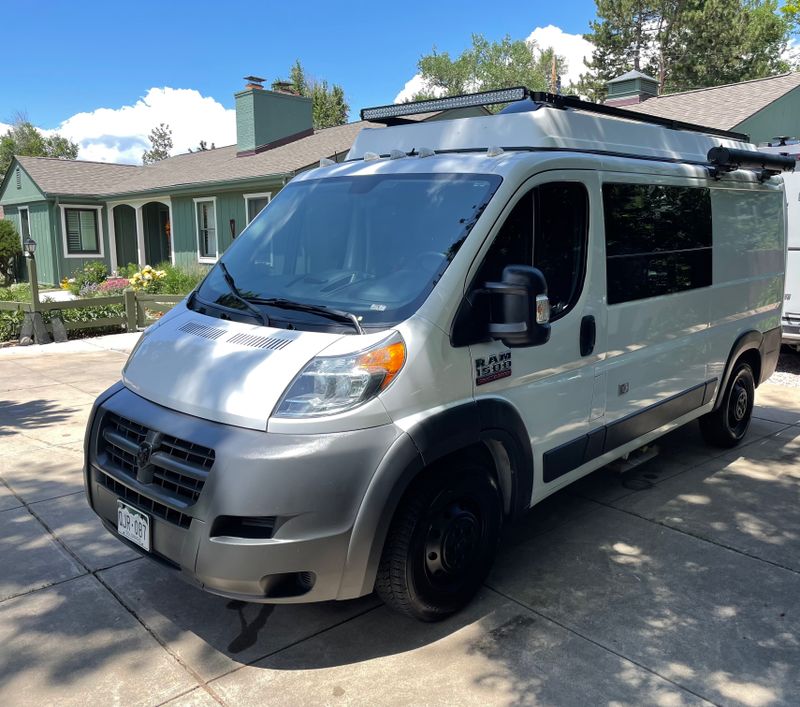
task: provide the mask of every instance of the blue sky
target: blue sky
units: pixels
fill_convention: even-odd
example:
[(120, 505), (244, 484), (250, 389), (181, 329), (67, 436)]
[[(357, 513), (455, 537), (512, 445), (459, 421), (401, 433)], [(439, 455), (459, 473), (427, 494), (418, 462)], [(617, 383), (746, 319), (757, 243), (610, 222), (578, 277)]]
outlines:
[[(515, 38), (527, 38), (534, 29), (553, 25), (568, 34), (579, 35), (587, 30), (595, 9), (594, 0), (484, 2), (463, 1), (345, 2), (195, 2), (84, 2), (39, 2), (34, 10), (26, 3), (10, 3), (3, 9), (3, 26), (36, 29), (13, 34), (27, 38), (6, 55), (0, 75), (0, 122), (8, 122), (17, 111), (24, 111), (32, 122), (45, 129), (61, 129), (83, 144), (91, 138), (113, 145), (110, 151), (82, 149), (81, 157), (103, 159), (131, 158), (149, 129), (138, 124), (166, 116), (174, 131), (187, 122), (187, 117), (170, 119), (171, 110), (189, 112), (197, 130), (186, 130), (177, 143), (196, 144), (196, 134), (211, 140), (228, 138), (234, 93), (243, 86), (242, 76), (253, 73), (271, 80), (287, 73), (295, 58), (300, 58), (310, 75), (344, 85), (354, 120), (360, 107), (391, 102), (415, 74), (417, 59), (433, 47), (456, 54), (468, 45), (471, 32), (480, 32), (495, 40), (508, 32)], [(165, 87), (182, 91), (150, 92)]]

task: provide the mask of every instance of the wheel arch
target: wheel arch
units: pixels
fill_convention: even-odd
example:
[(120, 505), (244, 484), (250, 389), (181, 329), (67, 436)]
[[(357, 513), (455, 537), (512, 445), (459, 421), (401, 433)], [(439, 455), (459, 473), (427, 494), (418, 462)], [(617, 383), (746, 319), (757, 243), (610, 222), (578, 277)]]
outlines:
[(750, 364), (753, 371), (756, 387), (761, 382), (762, 362), (762, 348), (764, 341), (764, 334), (755, 330), (749, 330), (739, 335), (731, 348), (720, 383), (717, 389), (716, 397), (713, 410), (718, 410), (721, 404), (731, 376), (737, 362), (743, 358)]
[(503, 507), (507, 517), (515, 518), (530, 506), (533, 484), (533, 456), (527, 431), (520, 415), (508, 402), (497, 399), (486, 399), (457, 405), (430, 416), (397, 439), (384, 457), (368, 488), (355, 519), (339, 594), (340, 599), (356, 597), (371, 592), (388, 530), (398, 505), (410, 486), (428, 470), (447, 459), (482, 447), (491, 459), (503, 497)]

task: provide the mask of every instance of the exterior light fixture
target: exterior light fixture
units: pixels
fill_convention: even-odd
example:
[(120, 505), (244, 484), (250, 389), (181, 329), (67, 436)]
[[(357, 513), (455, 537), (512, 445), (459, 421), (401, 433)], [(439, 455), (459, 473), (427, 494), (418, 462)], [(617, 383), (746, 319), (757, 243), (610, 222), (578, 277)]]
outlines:
[(23, 248), (25, 253), (27, 257), (33, 257), (36, 249), (36, 242), (32, 238), (28, 237), (23, 243)]

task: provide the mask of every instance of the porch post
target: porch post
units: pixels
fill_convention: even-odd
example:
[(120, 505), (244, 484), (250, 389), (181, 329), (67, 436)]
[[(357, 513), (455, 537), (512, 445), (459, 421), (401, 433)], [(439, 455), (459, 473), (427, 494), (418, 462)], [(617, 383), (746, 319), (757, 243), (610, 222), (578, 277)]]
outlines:
[(116, 245), (115, 231), (114, 214), (114, 205), (107, 202), (106, 207), (108, 221), (110, 271), (112, 272), (116, 272), (118, 267)]
[(146, 264), (145, 239), (144, 235), (143, 218), (142, 209), (143, 211), (143, 205), (137, 205), (135, 209), (136, 231), (137, 235), (138, 265), (141, 267)]
[(171, 264), (175, 267), (175, 255), (174, 226), (172, 206), (170, 197), (167, 202), (169, 217), (170, 231), (169, 236), (170, 258)]

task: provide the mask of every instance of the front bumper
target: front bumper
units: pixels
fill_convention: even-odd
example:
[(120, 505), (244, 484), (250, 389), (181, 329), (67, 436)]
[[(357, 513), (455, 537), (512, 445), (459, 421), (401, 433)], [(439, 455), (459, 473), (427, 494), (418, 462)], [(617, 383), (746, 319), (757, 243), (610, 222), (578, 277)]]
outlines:
[(800, 317), (794, 315), (790, 317), (784, 316), (781, 321), (782, 327), (782, 343), (786, 344), (795, 345), (800, 344)]
[[(184, 578), (215, 594), (252, 601), (303, 602), (345, 598), (340, 590), (345, 579), (347, 586), (362, 586), (364, 577), (352, 577), (353, 571), (365, 573), (367, 568), (347, 568), (353, 526), (371, 479), (391, 447), (405, 434), (393, 425), (325, 435), (274, 434), (212, 422), (163, 408), (120, 386), (98, 401), (87, 428), (85, 478), (88, 501), (109, 530), (116, 535), (117, 503), (119, 498), (150, 516), (151, 558), (180, 571)], [(155, 482), (134, 456), (139, 439), (147, 440), (155, 450), (169, 450), (171, 473), (158, 469)], [(206, 472), (185, 466), (210, 451), (214, 458)], [(123, 452), (126, 434), (131, 438), (133, 457)], [(182, 490), (188, 480), (200, 489), (193, 494)], [(257, 527), (242, 525), (241, 519), (257, 519)], [(176, 470), (191, 476), (170, 476)]]

